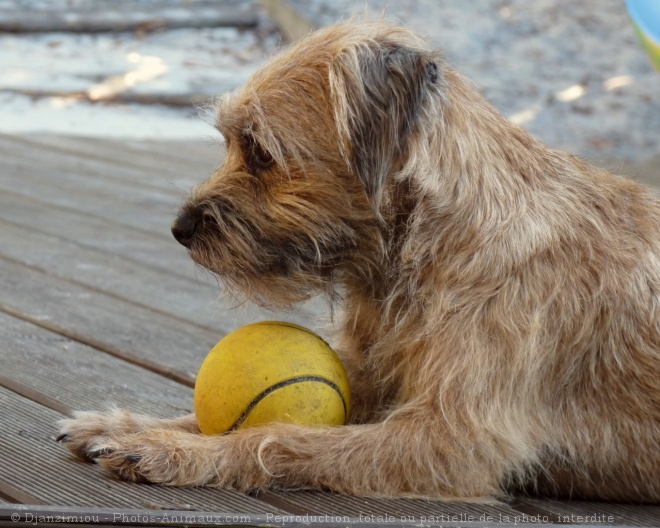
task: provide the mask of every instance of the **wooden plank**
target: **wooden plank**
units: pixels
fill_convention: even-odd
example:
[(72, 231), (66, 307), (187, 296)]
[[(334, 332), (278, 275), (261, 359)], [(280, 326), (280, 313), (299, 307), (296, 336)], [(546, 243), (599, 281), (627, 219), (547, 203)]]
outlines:
[(1, 480), (2, 477), (0, 475), (0, 501), (2, 505), (0, 508), (13, 504), (23, 504), (40, 505), (45, 503), (32, 495), (12, 486)]
[(317, 24), (303, 14), (286, 0), (260, 0), (261, 5), (265, 8), (269, 15), (275, 22), (279, 32), (287, 42), (295, 42), (318, 28)]
[[(208, 136), (197, 140), (179, 141), (148, 140), (137, 142), (133, 142), (130, 146), (136, 155), (154, 156), (164, 160), (171, 160), (185, 163), (186, 167), (190, 163), (198, 163), (201, 168), (210, 171), (221, 165), (224, 160), (226, 150), (223, 137), (214, 128), (210, 128)], [(125, 142), (119, 142), (117, 146), (122, 147)]]
[(521, 522), (522, 513), (501, 502), (489, 504), (464, 503), (417, 499), (368, 499), (337, 494), (311, 491), (283, 492), (275, 491), (270, 493), (281, 501), (283, 509), (295, 511), (296, 509), (319, 515), (330, 513), (334, 515), (356, 518), (370, 518), (374, 521), (380, 521), (384, 526), (396, 521), (423, 523), (425, 518), (439, 524), (458, 524), (481, 523), (491, 524), (503, 522)]
[(520, 503), (529, 505), (537, 509), (542, 510), (548, 513), (552, 522), (558, 524), (588, 524), (595, 525), (660, 526), (660, 505), (648, 505), (581, 501), (557, 501), (546, 499), (520, 499)]
[[(306, 527), (341, 528), (382, 528), (386, 526), (390, 528), (483, 528), (502, 525), (478, 523), (449, 523), (394, 520), (386, 523), (375, 521), (365, 518), (350, 518), (329, 514), (320, 516), (304, 515), (244, 514), (228, 514), (215, 511), (194, 511), (122, 510), (104, 508), (37, 506), (11, 506), (7, 508), (0, 508), (0, 525), (4, 526), (11, 521), (13, 527), (17, 524), (34, 524), (36, 519), (40, 526), (57, 526), (63, 522), (75, 523), (82, 528), (91, 528), (98, 526), (122, 525), (128, 527), (141, 527), (170, 525), (200, 528), (215, 526), (220, 527), (236, 527), (240, 526), (297, 528)], [(532, 523), (520, 523), (516, 526), (528, 528), (549, 528), (553, 525)], [(56, 520), (50, 522), (44, 521), (49, 517)], [(572, 528), (576, 525), (563, 525), (567, 528)]]
[[(0, 156), (30, 162), (35, 166), (105, 178), (146, 188), (155, 188), (182, 198), (189, 188), (207, 178), (217, 164), (221, 150), (214, 157), (207, 154), (184, 156), (170, 154), (154, 152), (134, 146), (130, 143), (109, 140), (73, 138), (58, 136), (46, 136), (38, 138), (18, 136), (0, 136)], [(173, 144), (169, 146), (171, 152), (179, 152), (179, 148)], [(39, 158), (35, 159), (34, 151), (40, 152)]]
[(47, 33), (58, 32), (95, 33), (125, 31), (151, 31), (167, 29), (223, 27), (253, 27), (257, 25), (258, 19), (253, 10), (248, 8), (227, 7), (223, 8), (221, 4), (210, 4), (197, 6), (193, 9), (181, 9), (174, 6), (163, 6), (156, 13), (138, 3), (132, 3), (133, 10), (128, 5), (119, 10), (113, 9), (80, 9), (73, 12), (54, 9), (37, 9), (28, 14), (21, 10), (0, 9), (0, 31), (12, 33)]
[(37, 166), (33, 163), (5, 157), (0, 160), (0, 191), (14, 192), (45, 201), (52, 204), (70, 208), (98, 218), (105, 219), (141, 231), (145, 231), (169, 240), (171, 236), (169, 227), (175, 216), (181, 200), (175, 195), (158, 190), (141, 188), (135, 185), (123, 184), (103, 178), (94, 178), (84, 175)]
[[(219, 318), (215, 330), (207, 329), (178, 318), (137, 305), (133, 303), (75, 283), (53, 277), (42, 272), (8, 260), (0, 258), (0, 289), (3, 293), (0, 303), (0, 310), (17, 316), (81, 342), (89, 344), (106, 352), (192, 386), (197, 371), (205, 356), (218, 340), (228, 332), (250, 321), (238, 319), (246, 313)], [(288, 319), (301, 321), (300, 317)]]
[[(185, 89), (175, 92), (141, 92), (134, 89), (122, 90), (118, 88), (101, 94), (95, 93), (93, 86), (87, 89), (81, 90), (61, 89), (44, 87), (38, 88), (28, 87), (4, 88), (3, 92), (10, 94), (18, 94), (32, 99), (51, 98), (71, 98), (95, 104), (127, 104), (150, 105), (162, 105), (172, 107), (187, 108), (204, 106), (212, 101), (218, 92), (228, 92), (236, 87), (237, 81), (226, 80), (213, 88), (220, 89), (216, 91), (198, 91), (190, 92)], [(109, 77), (108, 82), (112, 81), (114, 77)]]
[[(72, 241), (80, 248), (96, 249), (105, 253), (107, 258), (111, 254), (163, 272), (167, 275), (175, 275), (196, 282), (199, 287), (203, 283), (207, 293), (211, 291), (219, 291), (216, 280), (197, 269), (184, 248), (177, 243), (173, 237), (169, 240), (111, 222), (105, 219), (80, 213), (74, 210), (45, 203), (39, 200), (11, 192), (5, 191), (0, 193), (0, 219), (27, 228), (31, 234), (45, 234)], [(207, 296), (203, 295), (199, 299), (201, 304)]]
[(33, 159), (35, 148), (25, 147), (15, 147), (10, 150), (0, 147), (0, 156), (6, 160), (11, 159), (20, 167), (29, 166), (35, 170), (50, 171), (70, 177), (75, 175), (81, 191), (88, 187), (92, 188), (100, 185), (106, 189), (112, 185), (122, 184), (126, 187), (142, 191), (161, 193), (168, 198), (168, 202), (181, 201), (188, 189), (208, 175), (200, 171), (199, 179), (190, 177), (192, 170), (182, 171), (175, 171), (171, 165), (167, 167), (154, 167), (144, 168), (131, 166), (124, 163), (107, 161), (90, 158), (79, 157), (74, 154), (64, 154), (54, 151), (38, 149), (43, 152), (38, 160)]
[(230, 306), (218, 302), (212, 307), (220, 289), (216, 286), (182, 278), (131, 260), (92, 249), (85, 248), (61, 238), (32, 231), (0, 220), (0, 255), (53, 276), (73, 281), (149, 308), (155, 311), (165, 313), (214, 330), (226, 331), (230, 328), (222, 325), (223, 320), (230, 320), (231, 316), (223, 312)]
[[(81, 528), (93, 528), (101, 526), (122, 526), (127, 528), (163, 526), (179, 526), (189, 528), (225, 527), (234, 528), (239, 526), (272, 527), (273, 523), (269, 519), (275, 518), (274, 514), (237, 513), (233, 512), (209, 511), (101, 508), (97, 507), (38, 506), (9, 505), (0, 508), (0, 526), (14, 526), (37, 525), (47, 528), (59, 527), (64, 523)], [(295, 526), (289, 523), (282, 525), (278, 523), (278, 526)], [(367, 528), (365, 525), (358, 525), (354, 528)], [(391, 528), (404, 528), (397, 525)], [(327, 528), (333, 528), (327, 524)]]
[[(74, 506), (81, 505), (120, 508), (174, 509), (179, 510), (194, 509), (254, 513), (272, 512), (276, 509), (258, 500), (230, 491), (206, 489), (180, 489), (120, 482), (103, 474), (97, 466), (75, 461), (53, 440), (57, 432), (56, 423), (63, 415), (0, 387), (0, 422), (3, 426), (0, 432), (0, 466), (2, 470), (0, 481), (14, 488), (25, 491), (42, 503)], [(99, 377), (103, 376), (103, 372), (96, 372)]]
[[(0, 374), (0, 386), (4, 387), (12, 391), (20, 394), (28, 399), (35, 401), (47, 407), (63, 414), (67, 414), (71, 412), (71, 408), (68, 406), (42, 392), (39, 387), (35, 387), (31, 382), (29, 386), (18, 379), (12, 378), (5, 374)], [(66, 393), (71, 389), (68, 387)], [(4, 315), (9, 315), (1, 312)]]
[(59, 280), (37, 271), (6, 260), (0, 260), (0, 289), (3, 293), (0, 299), (0, 310), (9, 313), (126, 360), (140, 364), (154, 371), (190, 385), (194, 384), (194, 377), (206, 354), (222, 335), (221, 330), (216, 333), (164, 315), (105, 294), (70, 282)]
[(45, 134), (29, 135), (14, 135), (0, 134), (0, 149), (21, 147), (33, 151), (37, 149), (41, 152), (56, 152), (62, 155), (70, 155), (82, 160), (90, 159), (139, 168), (153, 173), (154, 180), (161, 169), (174, 173), (178, 170), (211, 170), (223, 160), (225, 148), (220, 134), (209, 125), (209, 136), (195, 140), (138, 140)]
[(67, 414), (74, 410), (105, 409), (112, 405), (127, 407), (136, 412), (151, 414), (160, 417), (176, 417), (193, 411), (193, 389), (101, 352), (93, 348), (5, 313), (0, 313), (0, 361), (3, 366), (2, 376), (11, 380), (15, 384), (10, 388), (17, 392), (23, 392), (22, 387), (30, 388), (33, 392), (26, 394), (31, 398), (52, 408), (52, 401), (58, 405), (54, 410)]
[[(22, 137), (2, 136), (0, 142), (0, 189), (24, 195), (84, 213), (89, 216), (118, 223), (139, 232), (148, 231), (167, 240), (172, 240), (169, 228), (184, 197), (190, 187), (206, 178), (212, 171), (217, 161), (203, 159), (199, 164), (183, 158), (178, 165), (169, 160), (160, 160), (157, 156), (144, 152), (145, 163), (130, 167), (124, 164), (134, 163), (135, 156), (121, 151), (123, 144), (110, 142), (114, 151), (99, 155), (91, 153), (103, 142), (73, 141), (73, 145), (81, 144), (79, 150), (66, 147), (62, 153), (54, 149), (54, 145), (42, 145), (34, 140), (26, 140)], [(34, 151), (39, 151), (41, 155), (35, 158)]]

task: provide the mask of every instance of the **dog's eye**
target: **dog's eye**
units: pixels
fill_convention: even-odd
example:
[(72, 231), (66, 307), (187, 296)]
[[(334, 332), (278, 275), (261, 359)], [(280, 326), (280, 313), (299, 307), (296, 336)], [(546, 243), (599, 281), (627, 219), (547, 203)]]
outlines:
[(274, 160), (272, 155), (266, 150), (261, 147), (258, 143), (254, 142), (252, 145), (251, 154), (251, 164), (256, 168), (260, 169), (264, 169), (269, 168), (273, 164)]

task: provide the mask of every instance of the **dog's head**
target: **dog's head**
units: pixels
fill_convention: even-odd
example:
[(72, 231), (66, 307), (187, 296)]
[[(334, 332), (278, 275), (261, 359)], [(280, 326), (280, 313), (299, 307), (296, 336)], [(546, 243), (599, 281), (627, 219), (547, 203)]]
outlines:
[(274, 59), (269, 65), (257, 72), (241, 91), (221, 97), (217, 111), (217, 127), (225, 139), (227, 151), (224, 163), (208, 180), (192, 191), (171, 229), (177, 240), (187, 247), (193, 259), (258, 303), (290, 304), (331, 286), (342, 272), (369, 275), (386, 248), (395, 206), (393, 175), (406, 163), (412, 138), (420, 135), (421, 124), (440, 95), (443, 75), (439, 57), (411, 32), (378, 22), (360, 24), (349, 22), (312, 34)]

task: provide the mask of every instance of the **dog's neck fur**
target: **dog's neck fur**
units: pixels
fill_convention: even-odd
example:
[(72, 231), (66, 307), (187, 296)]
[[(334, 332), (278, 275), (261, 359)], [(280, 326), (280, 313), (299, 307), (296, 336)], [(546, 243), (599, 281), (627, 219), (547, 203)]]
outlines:
[[(397, 386), (397, 399), (410, 397), (401, 373), (409, 372), (416, 341), (421, 343), (426, 336), (419, 332), (419, 320), (426, 320), (433, 325), (443, 324), (427, 313), (430, 305), (438, 315), (440, 301), (447, 311), (469, 308), (459, 303), (477, 303), (489, 298), (484, 285), (496, 289), (498, 276), (504, 277), (534, 253), (555, 242), (553, 230), (534, 215), (542, 189), (565, 184), (581, 176), (574, 159), (562, 153), (549, 151), (522, 129), (505, 119), (481, 97), (468, 81), (448, 69), (447, 74), (447, 92), (428, 109), (410, 139), (410, 152), (430, 153), (427, 158), (411, 157), (390, 178), (382, 208), (383, 224), (379, 234), (383, 242), (372, 245), (381, 253), (362, 260), (369, 267), (346, 274), (344, 285), (348, 290), (346, 312), (348, 330), (364, 337), (363, 349), (370, 363), (379, 367), (384, 385)], [(403, 342), (411, 344), (407, 349), (390, 349), (381, 344)], [(414, 328), (420, 335), (397, 339), (386, 337), (408, 333)], [(521, 231), (539, 231), (536, 237), (520, 236)], [(530, 241), (524, 247), (516, 243), (517, 238)], [(445, 132), (446, 123), (451, 123), (452, 133)], [(437, 300), (438, 291), (443, 291), (443, 299)], [(426, 143), (415, 147), (414, 142)]]
[[(411, 145), (410, 152), (431, 152), (428, 158), (409, 158), (390, 177), (381, 211), (383, 222), (378, 233), (383, 242), (372, 245), (380, 254), (363, 261), (373, 269), (350, 272), (346, 285), (351, 291), (384, 304), (401, 285), (402, 275), (408, 282), (415, 281), (418, 274), (430, 271), (418, 269), (415, 262), (424, 254), (432, 255), (432, 262), (441, 263), (443, 254), (467, 250), (484, 241), (483, 230), (493, 231), (521, 216), (532, 187), (541, 180), (553, 176), (544, 173), (542, 167), (547, 168), (547, 150), (526, 132), (505, 119), (483, 99), (467, 81), (448, 69), (447, 93), (432, 102), (409, 141), (426, 143), (421, 149)], [(429, 242), (428, 247), (420, 247), (417, 232), (427, 230), (430, 224), (439, 236)], [(404, 304), (413, 305), (419, 300), (419, 290), (411, 285), (404, 288), (400, 302), (408, 298)], [(517, 144), (525, 149), (526, 156), (513, 159), (505, 145)], [(568, 158), (558, 153), (556, 163), (569, 165)], [(453, 133), (445, 133), (444, 126), (447, 121), (452, 123)], [(365, 281), (364, 277), (378, 275), (378, 281)], [(420, 178), (420, 175), (434, 174), (434, 179)], [(481, 208), (474, 208), (474, 202), (484, 204)], [(481, 239), (475, 239), (475, 232), (481, 233)], [(465, 112), (465, 108), (474, 108), (472, 112)], [(380, 270), (389, 270), (386, 277)]]

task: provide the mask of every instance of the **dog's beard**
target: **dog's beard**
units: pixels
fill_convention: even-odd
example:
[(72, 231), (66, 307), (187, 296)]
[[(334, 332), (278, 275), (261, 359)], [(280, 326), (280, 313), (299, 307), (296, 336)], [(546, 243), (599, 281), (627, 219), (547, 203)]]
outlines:
[(289, 308), (294, 304), (304, 301), (321, 292), (332, 298), (336, 297), (337, 272), (346, 261), (352, 244), (338, 236), (343, 230), (336, 226), (319, 236), (318, 229), (315, 236), (303, 231), (289, 231), (277, 234), (267, 232), (251, 222), (248, 218), (237, 213), (229, 214), (225, 211), (218, 215), (218, 207), (211, 207), (204, 216), (203, 226), (189, 247), (189, 254), (195, 262), (216, 276), (225, 287), (228, 294), (236, 298), (245, 298), (262, 306), (274, 308)]

